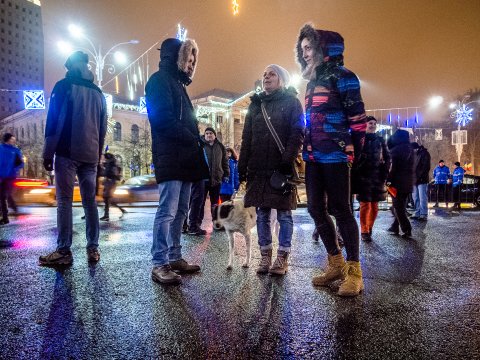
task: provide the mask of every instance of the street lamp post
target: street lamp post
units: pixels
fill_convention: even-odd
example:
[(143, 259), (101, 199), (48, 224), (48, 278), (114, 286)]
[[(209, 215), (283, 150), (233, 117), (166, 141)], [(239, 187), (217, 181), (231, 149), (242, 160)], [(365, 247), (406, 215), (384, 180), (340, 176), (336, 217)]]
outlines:
[(452, 132), (452, 145), (455, 145), (459, 163), (461, 161), (461, 157), (463, 150), (463, 146), (467, 144), (467, 130), (461, 130), (461, 126), (466, 126), (473, 118), (472, 114), (474, 109), (469, 109), (467, 106), (477, 101), (464, 102), (470, 99), (470, 95), (465, 95), (462, 100), (455, 103), (450, 104), (450, 108), (455, 110), (449, 115), (456, 120), (455, 121), (458, 125), (457, 130)]
[[(130, 44), (138, 44), (139, 40), (130, 40), (125, 42), (121, 42), (114, 45), (104, 54), (102, 52), (102, 48), (100, 45), (96, 47), (91, 39), (86, 35), (84, 33), (82, 29), (74, 25), (70, 25), (68, 29), (71, 35), (77, 38), (86, 40), (90, 46), (88, 47), (79, 48), (90, 54), (92, 58), (91, 62), (95, 65), (95, 73), (98, 86), (102, 89), (103, 72), (106, 65), (108, 73), (112, 75), (115, 73), (115, 64), (110, 64), (105, 62), (108, 56), (113, 55), (119, 62), (125, 61), (125, 57), (123, 53), (117, 52), (113, 53), (113, 51), (120, 46)], [(65, 51), (71, 51), (71, 46), (67, 43), (61, 41), (58, 45)]]

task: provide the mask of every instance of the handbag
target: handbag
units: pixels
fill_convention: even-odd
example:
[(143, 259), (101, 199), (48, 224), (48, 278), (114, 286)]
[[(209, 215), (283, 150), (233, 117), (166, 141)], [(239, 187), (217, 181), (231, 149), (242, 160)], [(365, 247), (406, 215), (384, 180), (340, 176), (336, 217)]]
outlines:
[[(269, 180), (269, 185), (275, 190), (284, 192), (285, 195), (291, 192), (296, 185), (289, 183), (287, 176), (275, 170), (271, 176)], [(263, 116), (267, 125), (274, 139), (281, 154), (285, 153), (285, 148), (281, 142), (273, 126), (267, 113), (263, 103), (261, 103), (261, 108)], [(298, 178), (298, 174), (296, 174), (296, 170), (297, 169), (293, 168), (295, 177)]]

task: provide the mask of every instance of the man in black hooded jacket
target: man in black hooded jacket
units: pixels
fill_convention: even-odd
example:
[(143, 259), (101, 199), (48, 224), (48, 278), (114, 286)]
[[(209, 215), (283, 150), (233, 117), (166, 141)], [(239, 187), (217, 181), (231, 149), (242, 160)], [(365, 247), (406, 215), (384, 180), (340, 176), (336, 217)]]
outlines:
[(152, 253), (152, 280), (166, 284), (173, 284), (181, 282), (181, 276), (174, 272), (191, 273), (200, 271), (199, 265), (190, 265), (182, 258), (180, 241), (182, 226), (187, 214), (192, 183), (209, 177), (208, 168), (205, 159), (193, 107), (185, 88), (191, 83), (197, 61), (198, 48), (194, 40), (188, 39), (184, 41), (171, 38), (163, 42), (160, 49), (160, 69), (150, 77), (146, 85), (146, 101), (152, 136), (152, 155), (160, 196), (159, 205), (154, 221)]

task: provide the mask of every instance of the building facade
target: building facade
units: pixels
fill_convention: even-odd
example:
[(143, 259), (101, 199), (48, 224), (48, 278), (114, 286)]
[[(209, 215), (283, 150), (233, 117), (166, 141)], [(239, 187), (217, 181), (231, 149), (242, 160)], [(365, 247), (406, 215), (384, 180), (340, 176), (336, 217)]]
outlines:
[(254, 92), (252, 91), (242, 95), (218, 89), (214, 89), (194, 97), (192, 100), (196, 113), (197, 118), (199, 121), (199, 129), (201, 134), (203, 134), (205, 127), (211, 127), (215, 129), (219, 140), (226, 146), (233, 147), (238, 153), (241, 145), (242, 135), (246, 115), (250, 102), (250, 98)]
[(44, 44), (40, 0), (0, 0), (0, 61), (2, 65), (0, 73), (0, 120), (24, 109), (23, 90), (42, 90), (44, 83)]

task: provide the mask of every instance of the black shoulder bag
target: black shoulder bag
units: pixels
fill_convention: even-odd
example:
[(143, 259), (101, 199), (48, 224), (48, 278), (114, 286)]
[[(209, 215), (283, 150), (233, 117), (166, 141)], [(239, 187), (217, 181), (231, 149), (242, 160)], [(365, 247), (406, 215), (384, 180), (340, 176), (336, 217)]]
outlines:
[[(290, 183), (287, 176), (281, 173), (276, 169), (269, 179), (269, 183), (272, 188), (279, 191), (283, 191), (285, 195), (295, 190), (295, 185)], [(268, 127), (274, 139), (281, 154), (285, 153), (285, 148), (281, 142), (273, 126), (267, 113), (263, 103), (261, 103), (261, 108), (263, 116)], [(293, 167), (294, 173), (297, 170)]]

